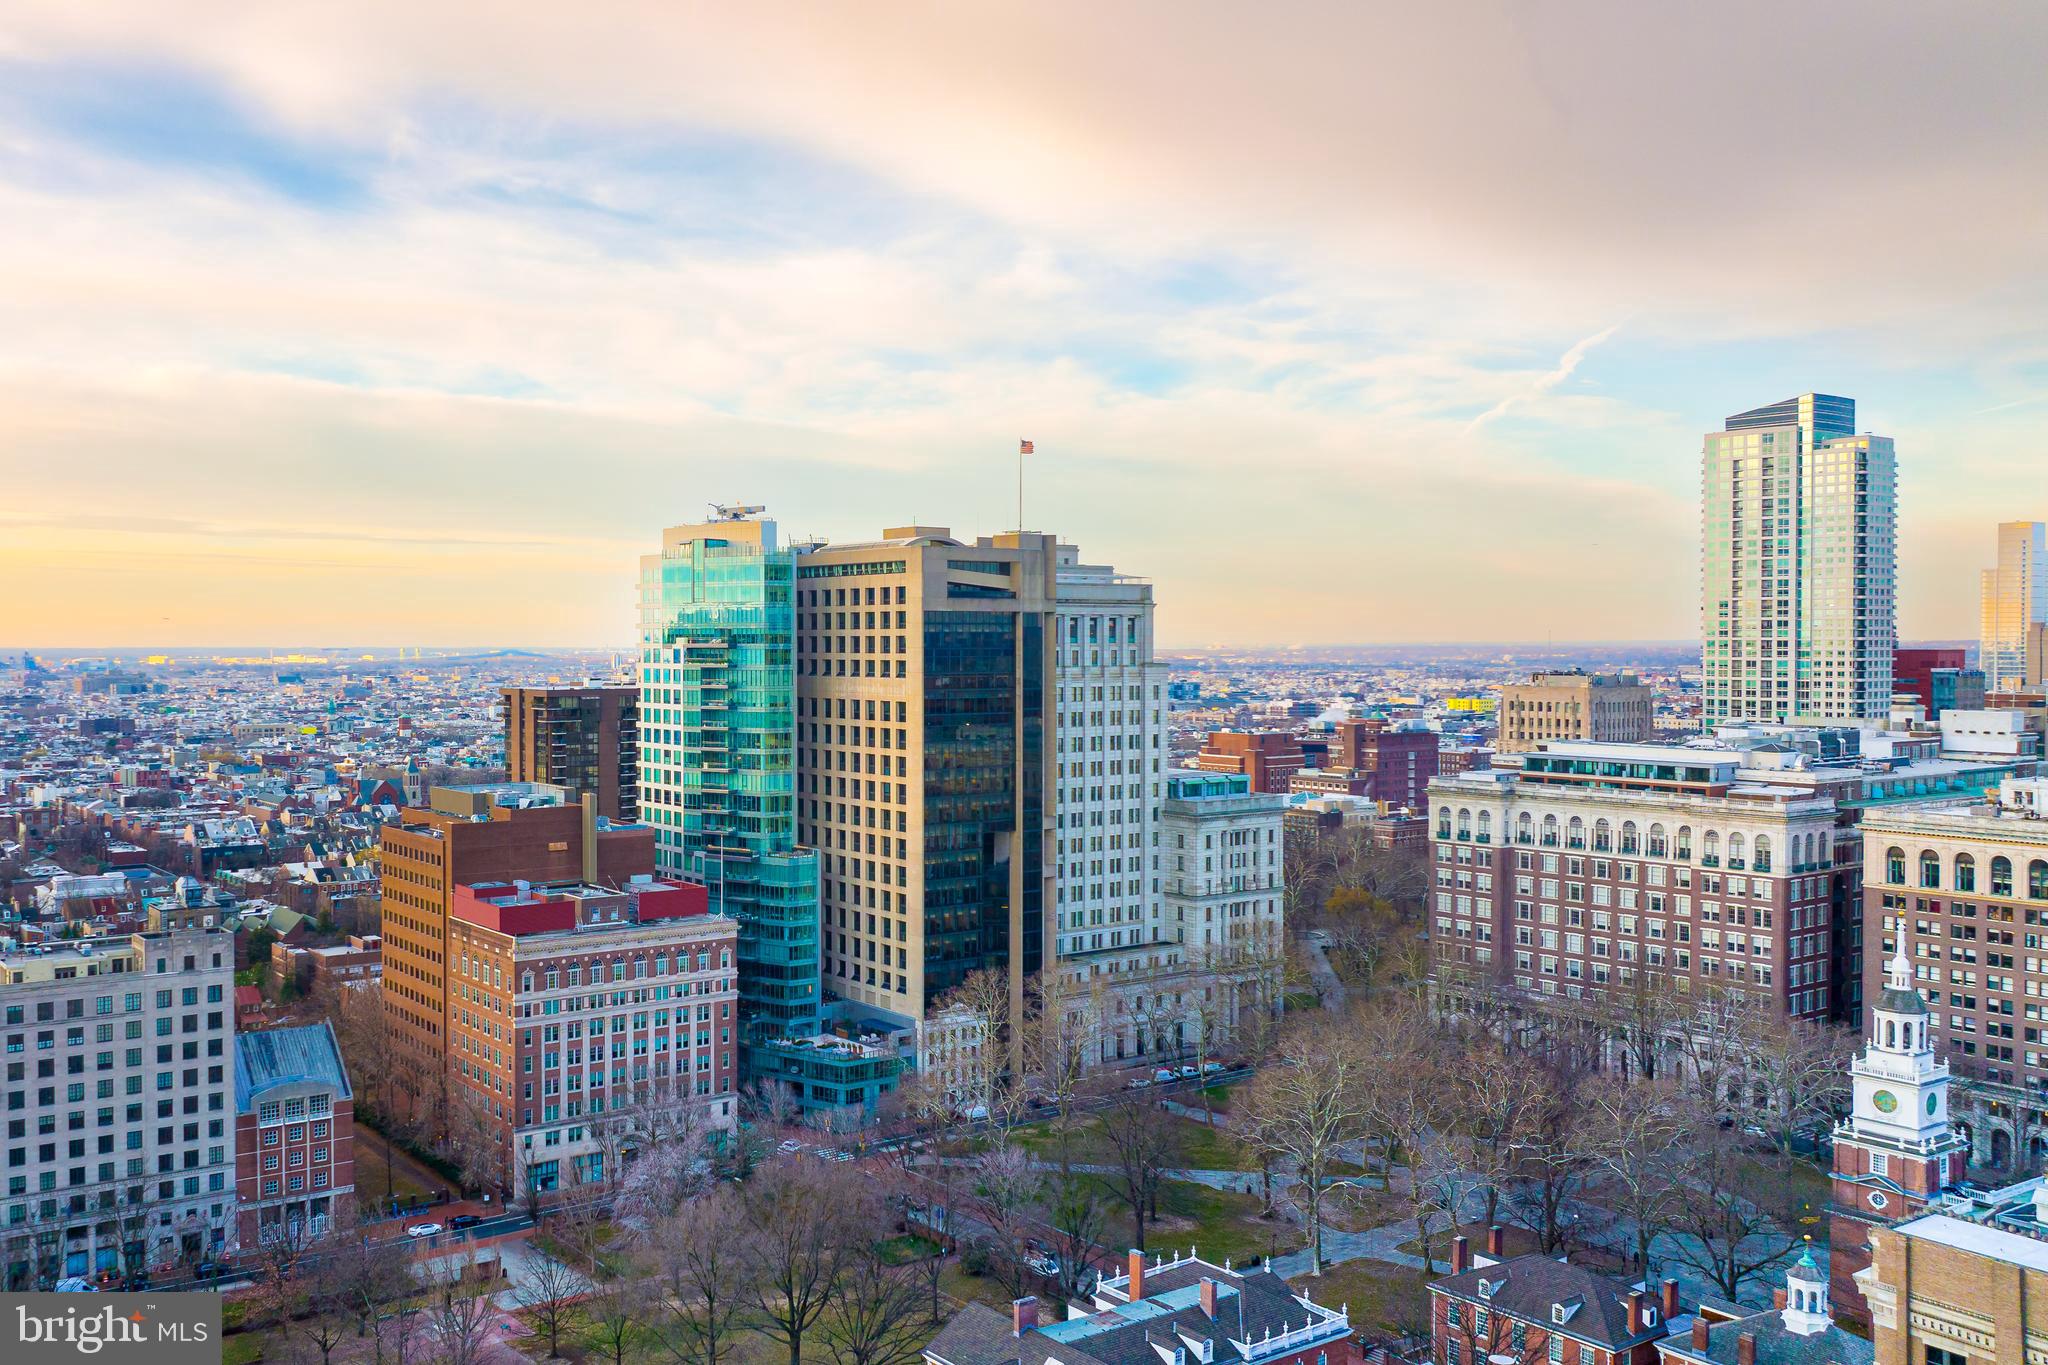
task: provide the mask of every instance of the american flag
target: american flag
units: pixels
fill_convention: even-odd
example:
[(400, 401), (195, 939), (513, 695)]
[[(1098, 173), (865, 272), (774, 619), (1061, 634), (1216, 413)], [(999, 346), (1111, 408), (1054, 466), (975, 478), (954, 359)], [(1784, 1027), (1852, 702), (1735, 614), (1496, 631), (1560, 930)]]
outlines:
[(1020, 454), (1030, 454), (1034, 452), (1034, 443), (1030, 440), (1020, 440)]

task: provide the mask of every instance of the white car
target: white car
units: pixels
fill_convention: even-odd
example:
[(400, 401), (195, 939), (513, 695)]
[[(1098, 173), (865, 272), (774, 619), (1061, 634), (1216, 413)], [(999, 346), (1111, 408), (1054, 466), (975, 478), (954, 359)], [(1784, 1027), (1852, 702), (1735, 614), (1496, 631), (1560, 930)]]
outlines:
[(1126, 1088), (1137, 1089), (1149, 1088), (1153, 1083), (1151, 1078), (1140, 1076), (1129, 1081)]
[(441, 1224), (432, 1222), (427, 1222), (407, 1226), (406, 1235), (412, 1238), (422, 1238), (435, 1236), (441, 1233), (443, 1229)]
[(1155, 1083), (1165, 1084), (1173, 1082), (1179, 1078), (1179, 1073), (1173, 1069), (1163, 1067), (1156, 1070), (1153, 1077)]

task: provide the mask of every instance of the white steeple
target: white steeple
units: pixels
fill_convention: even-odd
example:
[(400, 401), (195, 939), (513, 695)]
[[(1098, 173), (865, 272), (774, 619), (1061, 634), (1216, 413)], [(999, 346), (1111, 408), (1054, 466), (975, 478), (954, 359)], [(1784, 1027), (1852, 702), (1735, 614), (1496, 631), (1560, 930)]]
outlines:
[(1782, 1310), (1782, 1319), (1788, 1332), (1803, 1336), (1811, 1336), (1828, 1330), (1833, 1324), (1829, 1305), (1827, 1277), (1818, 1269), (1809, 1244), (1795, 1265), (1788, 1270), (1786, 1307)]
[(1902, 950), (1888, 963), (1886, 984), (1873, 1005), (1867, 1048), (1851, 1063), (1854, 1102), (1848, 1127), (1853, 1138), (1919, 1154), (1942, 1144), (1949, 1138), (1947, 1095), (1948, 1068), (1935, 1054), (1926, 1003), (1913, 985), (1913, 967)]

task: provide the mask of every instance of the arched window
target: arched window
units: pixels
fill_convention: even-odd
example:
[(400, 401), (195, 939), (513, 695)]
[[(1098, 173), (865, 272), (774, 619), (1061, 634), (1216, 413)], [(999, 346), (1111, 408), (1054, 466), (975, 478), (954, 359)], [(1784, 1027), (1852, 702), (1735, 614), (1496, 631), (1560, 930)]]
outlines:
[(1991, 865), (1990, 895), (2010, 897), (2013, 893), (2013, 873), (2011, 859), (2002, 855), (1993, 858)]
[(1720, 861), (1720, 841), (1718, 832), (1710, 830), (1704, 833), (1702, 843), (1702, 862), (1708, 866), (1718, 866)]
[(1639, 833), (1637, 825), (1632, 821), (1625, 821), (1621, 829), (1621, 851), (1626, 854), (1635, 854), (1639, 852)]
[(1975, 863), (1970, 854), (1958, 854), (1954, 861), (1954, 875), (1953, 890), (1964, 893), (1974, 892), (1976, 888)]
[(1593, 833), (1593, 847), (1595, 851), (1607, 852), (1612, 850), (1612, 826), (1606, 818), (1602, 818), (1595, 822)]
[(1905, 856), (1902, 849), (1895, 847), (1887, 849), (1886, 860), (1886, 882), (1903, 885), (1906, 881)]
[(1575, 849), (1584, 849), (1586, 845), (1586, 834), (1584, 821), (1581, 817), (1573, 816), (1569, 822), (1567, 836), (1567, 847)]
[(1448, 840), (1451, 836), (1451, 809), (1447, 806), (1440, 809), (1438, 813), (1438, 821), (1437, 838)]
[(2048, 861), (2037, 859), (2030, 861), (2028, 873), (2028, 895), (2031, 899), (2048, 901)]
[(1477, 822), (1477, 828), (1478, 840), (1483, 843), (1491, 841), (1492, 816), (1490, 811), (1482, 810), (1478, 813)]
[(1516, 830), (1516, 839), (1518, 843), (1525, 844), (1534, 843), (1534, 825), (1532, 817), (1529, 813), (1524, 812), (1518, 815)]
[(1940, 859), (1933, 851), (1923, 851), (1919, 858), (1920, 887), (1924, 889), (1939, 889), (1941, 884), (1940, 871)]
[(1557, 817), (1553, 814), (1547, 814), (1543, 819), (1542, 827), (1541, 842), (1544, 846), (1555, 847), (1560, 843), (1560, 826)]
[(1768, 836), (1760, 835), (1754, 840), (1752, 866), (1755, 871), (1768, 872), (1772, 870), (1772, 861), (1771, 857), (1772, 845)]
[(1682, 860), (1690, 860), (1692, 856), (1692, 831), (1689, 825), (1682, 825), (1677, 828), (1675, 856)]
[(1460, 808), (1457, 815), (1457, 838), (1461, 840), (1469, 840), (1471, 836), (1471, 821), (1472, 813), (1469, 808)]
[(1649, 828), (1647, 852), (1650, 857), (1666, 857), (1668, 850), (1668, 842), (1666, 828), (1660, 823), (1653, 823)]
[(1730, 833), (1728, 844), (1729, 867), (1740, 868), (1745, 866), (1746, 849), (1745, 836), (1738, 832)]

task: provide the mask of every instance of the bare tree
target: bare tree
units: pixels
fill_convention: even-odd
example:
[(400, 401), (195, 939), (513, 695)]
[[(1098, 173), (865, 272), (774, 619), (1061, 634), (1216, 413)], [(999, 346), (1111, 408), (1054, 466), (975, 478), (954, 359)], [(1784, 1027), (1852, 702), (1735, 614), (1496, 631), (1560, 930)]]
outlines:
[(1039, 1218), (1052, 1232), (1051, 1247), (1059, 1266), (1055, 1277), (1061, 1297), (1071, 1301), (1079, 1297), (1107, 1224), (1107, 1202), (1095, 1177), (1084, 1174), (1057, 1174), (1042, 1184)]
[(1063, 971), (1040, 972), (1038, 987), (1025, 1023), (1025, 1053), (1032, 1086), (1053, 1106), (1049, 1127), (1055, 1141), (1056, 1156), (1063, 1175), (1071, 1170), (1073, 1138), (1082, 1121), (1075, 1102), (1085, 1093), (1091, 1069), (1101, 1044), (1108, 1012), (1106, 986), (1098, 979), (1083, 981)]
[(1609, 1076), (1592, 1083), (1581, 1098), (1581, 1149), (1591, 1158), (1592, 1178), (1602, 1186), (1600, 1202), (1633, 1228), (1633, 1266), (1648, 1275), (1651, 1249), (1658, 1234), (1666, 1229), (1685, 1184), (1686, 1109), (1694, 1099), (1671, 1084)]
[(1030, 1155), (1019, 1147), (999, 1145), (985, 1151), (972, 1170), (972, 1191), (994, 1236), (988, 1247), (992, 1269), (1011, 1298), (1021, 1297), (1025, 1270), (1021, 1247), (1045, 1183)]
[(842, 1276), (847, 1272), (851, 1250), (872, 1226), (859, 1223), (863, 1189), (856, 1177), (806, 1163), (783, 1163), (767, 1166), (746, 1187), (744, 1202), (750, 1227), (746, 1244), (753, 1260), (747, 1277), (767, 1334), (787, 1346), (789, 1365), (802, 1365), (803, 1341), (828, 1309)]
[(749, 1225), (740, 1197), (725, 1184), (677, 1206), (648, 1225), (644, 1240), (663, 1308), (658, 1336), (663, 1346), (683, 1365), (720, 1365), (746, 1310), (752, 1288), (749, 1278), (756, 1266), (747, 1244)]
[(1477, 1031), (1465, 1041), (1461, 1064), (1447, 1068), (1443, 1079), (1453, 1120), (1469, 1138), (1469, 1169), (1480, 1183), (1484, 1199), (1483, 1221), (1490, 1226), (1498, 1220), (1501, 1198), (1515, 1181), (1523, 1132), (1542, 1101), (1542, 1073), (1494, 1037)]
[(833, 1286), (829, 1310), (823, 1316), (815, 1333), (836, 1365), (907, 1365), (921, 1358), (928, 1331), (922, 1289), (913, 1270), (888, 1263), (872, 1239), (863, 1239), (851, 1250), (847, 1270)]
[(1331, 1167), (1347, 1144), (1362, 1142), (1368, 1133), (1369, 1105), (1368, 1073), (1386, 1060), (1370, 1058), (1347, 1030), (1332, 1035), (1327, 1027), (1304, 1024), (1292, 1029), (1282, 1041), (1275, 1063), (1260, 1070), (1248, 1085), (1238, 1109), (1259, 1145), (1273, 1152), (1296, 1174), (1295, 1197), (1307, 1221), (1312, 1274), (1320, 1275), (1323, 1264), (1323, 1201)]
[(426, 1334), (431, 1356), (440, 1365), (482, 1365), (491, 1331), (497, 1316), (495, 1304), (470, 1272), (474, 1262), (466, 1258), (451, 1268), (436, 1287), (427, 1313)]
[(1142, 1091), (1113, 1090), (1099, 1116), (1103, 1141), (1115, 1169), (1104, 1178), (1132, 1215), (1133, 1247), (1144, 1247), (1146, 1220), (1156, 1209), (1158, 1193), (1166, 1171), (1179, 1159), (1179, 1133), (1170, 1116)]
[(577, 1301), (591, 1285), (582, 1272), (529, 1243), (530, 1253), (516, 1298), (526, 1311), (537, 1332), (546, 1342), (550, 1358), (560, 1357), (562, 1338), (573, 1330), (577, 1319)]
[(615, 1365), (623, 1365), (638, 1332), (645, 1309), (642, 1287), (629, 1276), (598, 1285), (582, 1302), (580, 1339), (591, 1353)]
[(1686, 1137), (1686, 1170), (1677, 1190), (1671, 1222), (1675, 1257), (1707, 1278), (1727, 1299), (1736, 1300), (1745, 1282), (1782, 1262), (1796, 1248), (1796, 1198), (1789, 1184), (1746, 1156), (1739, 1125), (1724, 1126), (1710, 1111), (1695, 1116)]
[(1829, 1125), (1849, 1108), (1849, 1083), (1842, 1059), (1854, 1050), (1858, 1041), (1851, 1030), (1795, 1019), (1762, 1031), (1749, 1062), (1753, 1092), (1763, 1101), (1751, 1117), (1770, 1133), (1782, 1157), (1790, 1157), (1794, 1140), (1800, 1134)]

